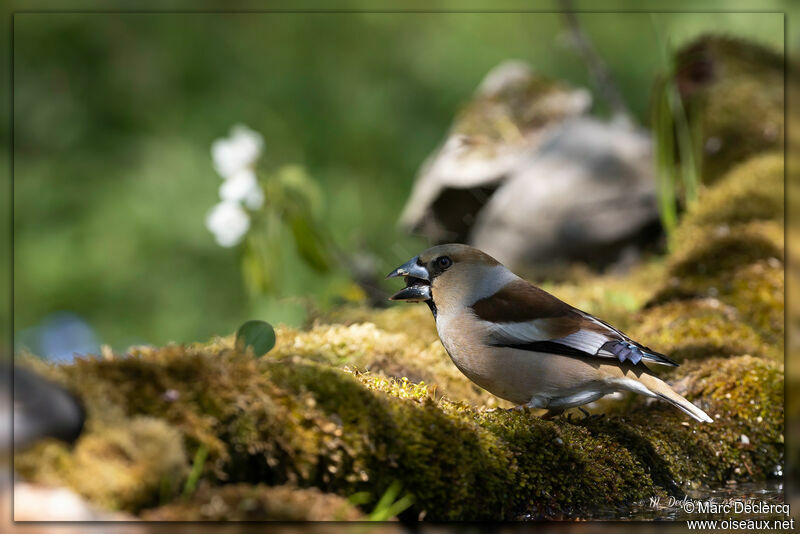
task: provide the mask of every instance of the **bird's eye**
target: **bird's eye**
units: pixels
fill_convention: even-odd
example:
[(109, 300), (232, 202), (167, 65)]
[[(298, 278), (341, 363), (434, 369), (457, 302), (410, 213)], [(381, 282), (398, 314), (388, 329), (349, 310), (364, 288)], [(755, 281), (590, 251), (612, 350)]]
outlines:
[(440, 257), (436, 260), (439, 267), (443, 270), (449, 268), (452, 264), (453, 263), (451, 259), (450, 258), (446, 256), (441, 256), (443, 257)]

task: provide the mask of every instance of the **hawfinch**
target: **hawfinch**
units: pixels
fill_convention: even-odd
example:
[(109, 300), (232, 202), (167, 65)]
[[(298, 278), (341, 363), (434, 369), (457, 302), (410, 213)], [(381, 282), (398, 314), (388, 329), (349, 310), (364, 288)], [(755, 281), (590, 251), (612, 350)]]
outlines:
[(569, 305), (517, 276), (490, 256), (475, 248), (458, 244), (447, 244), (431, 248), (391, 272), (386, 278), (405, 276), (406, 287), (392, 296), (390, 300), (427, 303), (434, 316), (440, 340), (458, 369), (476, 384), (497, 396), (522, 406), (549, 410), (545, 417), (556, 415), (569, 408), (584, 405), (612, 392), (629, 391), (668, 401), (698, 421), (713, 422), (706, 413), (688, 401), (651, 373), (645, 363), (678, 366), (672, 360), (634, 341), (610, 325)]

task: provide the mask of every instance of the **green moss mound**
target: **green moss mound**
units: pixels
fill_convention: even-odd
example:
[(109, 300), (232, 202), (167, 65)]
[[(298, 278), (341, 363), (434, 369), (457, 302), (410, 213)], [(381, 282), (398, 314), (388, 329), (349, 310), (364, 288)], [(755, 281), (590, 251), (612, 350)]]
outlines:
[(271, 360), (300, 357), (336, 366), (348, 366), (360, 371), (378, 372), (390, 377), (434, 384), (436, 396), (469, 403), (475, 406), (511, 406), (489, 394), (464, 378), (452, 362), (438, 339), (433, 318), (427, 307), (406, 305), (383, 310), (374, 310), (371, 315), (368, 308), (343, 308), (326, 319), (334, 321), (344, 320), (344, 324), (323, 324), (318, 321), (307, 332), (281, 327), (277, 331), (278, 343), (270, 355)]
[[(784, 343), (784, 263), (785, 259), (783, 178), (784, 160), (780, 154), (768, 153), (751, 158), (733, 169), (713, 187), (703, 192), (699, 201), (688, 211), (676, 233), (675, 249), (668, 262), (666, 280), (646, 304), (648, 309), (671, 302), (692, 299), (715, 299), (736, 312), (736, 317), (726, 321), (719, 317), (716, 324), (732, 336), (734, 355), (747, 347), (748, 352), (782, 359)], [(752, 329), (763, 342), (771, 345), (773, 349), (758, 348), (747, 329)], [(678, 338), (679, 333), (664, 330), (660, 336)], [(658, 311), (645, 311), (655, 317)], [(707, 330), (704, 335), (716, 336)]]
[(49, 441), (40, 444), (24, 454), (15, 456), (15, 468), (20, 475), (32, 481), (49, 485), (67, 485), (97, 505), (107, 509), (135, 511), (158, 503), (162, 495), (174, 494), (177, 490), (177, 483), (188, 474), (188, 465), (184, 450), (184, 436), (161, 419), (138, 415), (130, 418), (122, 418), (112, 425), (104, 424), (97, 419), (91, 419), (89, 430), (72, 452), (60, 443)]
[[(663, 404), (637, 399), (637, 403), (645, 405), (619, 418), (647, 435), (647, 440), (659, 461), (651, 464), (663, 470), (661, 477), (670, 476), (680, 483), (719, 485), (729, 481), (762, 480), (779, 474), (784, 458), (783, 365), (765, 359), (747, 355), (728, 359), (718, 358), (690, 362), (681, 367), (672, 380), (674, 389), (704, 409), (716, 422), (708, 425), (697, 425), (683, 422), (680, 413)], [(606, 422), (600, 421), (598, 425), (615, 425), (615, 418)]]
[[(522, 144), (525, 133), (559, 121), (576, 113), (573, 93), (575, 89), (562, 82), (531, 73), (528, 77), (522, 77), (504, 85), (500, 90), (488, 93), (480, 93), (460, 110), (453, 123), (452, 132), (485, 142), (503, 142), (513, 144)], [(484, 145), (487, 150), (492, 150), (492, 145)]]
[(667, 354), (676, 361), (694, 360), (715, 357), (729, 357), (750, 354), (782, 361), (783, 355), (779, 348), (768, 342), (752, 327), (744, 321), (741, 313), (734, 307), (714, 298), (695, 299), (674, 301), (654, 307), (639, 315), (636, 325), (628, 332), (636, 339), (646, 339), (648, 344)]
[[(151, 447), (193, 453), (202, 445), (209, 451), (200, 481), (213, 487), (234, 484), (310, 487), (345, 497), (364, 490), (374, 497), (363, 508), (368, 511), (394, 480), (415, 497), (415, 504), (404, 515), (434, 519), (510, 519), (529, 512), (538, 517), (572, 516), (605, 507), (621, 507), (672, 488), (667, 481), (718, 481), (721, 476), (744, 480), (765, 473), (765, 464), (780, 461), (776, 437), (758, 441), (765, 428), (781, 434), (782, 416), (773, 403), (776, 389), (782, 390), (782, 370), (763, 359), (750, 366), (763, 377), (758, 391), (745, 388), (735, 399), (751, 411), (748, 394), (757, 404), (761, 421), (737, 408), (736, 419), (728, 420), (733, 405), (715, 392), (741, 382), (741, 358), (729, 359), (711, 379), (706, 368), (676, 376), (691, 397), (719, 419), (710, 430), (693, 422), (683, 426), (684, 416), (673, 408), (661, 405), (643, 406), (623, 417), (611, 416), (602, 428), (589, 421), (545, 421), (528, 412), (485, 411), (434, 397), (427, 385), (340, 369), (302, 357), (257, 360), (229, 349), (213, 350), (172, 346), (161, 349), (143, 349), (109, 359), (85, 359), (68, 366), (42, 368), (51, 376), (82, 392), (92, 423), (73, 451), (50, 442), (48, 455), (37, 449), (17, 456), (17, 468), (29, 479), (63, 483), (94, 499), (96, 481), (84, 476), (83, 457), (97, 459), (97, 451), (113, 449), (120, 440), (108, 434), (99, 422), (122, 416), (127, 421), (158, 419), (170, 440)], [(124, 487), (108, 487), (102, 502), (109, 507), (138, 512), (144, 507), (179, 505), (175, 487), (161, 487), (162, 479), (184, 482), (187, 456), (181, 453), (178, 469), (149, 468), (137, 473), (147, 484), (137, 491), (149, 497), (129, 496)], [(738, 474), (731, 475), (742, 463), (738, 450), (741, 433), (747, 433), (764, 458)], [(712, 436), (714, 449), (725, 453), (703, 459), (702, 468), (687, 468), (685, 460), (703, 441), (696, 436)], [(725, 365), (737, 365), (736, 374), (725, 372)]]
[(723, 36), (709, 35), (698, 38), (677, 53), (675, 80), (688, 113), (699, 120), (702, 132), (703, 162), (702, 175), (704, 183), (713, 183), (736, 164), (759, 152), (782, 149), (784, 141), (784, 57), (779, 53), (747, 40)]
[(767, 152), (753, 157), (736, 166), (719, 180), (719, 183), (703, 192), (702, 202), (697, 203), (683, 221), (681, 226), (684, 230), (697, 227), (725, 225), (732, 226), (757, 220), (770, 220), (782, 222), (784, 218), (784, 176), (785, 166), (784, 157), (781, 152)]

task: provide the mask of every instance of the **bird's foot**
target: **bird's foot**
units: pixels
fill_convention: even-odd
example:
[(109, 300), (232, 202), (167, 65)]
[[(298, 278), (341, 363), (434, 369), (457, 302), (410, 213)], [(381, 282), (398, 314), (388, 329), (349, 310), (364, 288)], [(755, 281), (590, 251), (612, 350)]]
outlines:
[(542, 419), (547, 420), (551, 420), (557, 416), (561, 415), (564, 411), (563, 407), (558, 409), (549, 409), (543, 416), (542, 414)]
[(581, 421), (596, 421), (604, 418), (606, 414), (602, 413), (596, 414), (592, 414), (582, 407), (578, 407), (578, 411), (579, 409), (585, 417)]

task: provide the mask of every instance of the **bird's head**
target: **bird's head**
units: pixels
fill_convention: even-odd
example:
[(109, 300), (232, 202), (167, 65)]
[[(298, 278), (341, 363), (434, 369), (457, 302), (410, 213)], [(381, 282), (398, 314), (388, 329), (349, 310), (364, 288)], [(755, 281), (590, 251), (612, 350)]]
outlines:
[(430, 248), (389, 273), (388, 278), (403, 276), (407, 286), (392, 296), (389, 300), (412, 302), (428, 302), (434, 312), (444, 306), (461, 304), (469, 305), (479, 299), (492, 294), (509, 282), (514, 275), (492, 257), (476, 248), (461, 244), (445, 244)]

